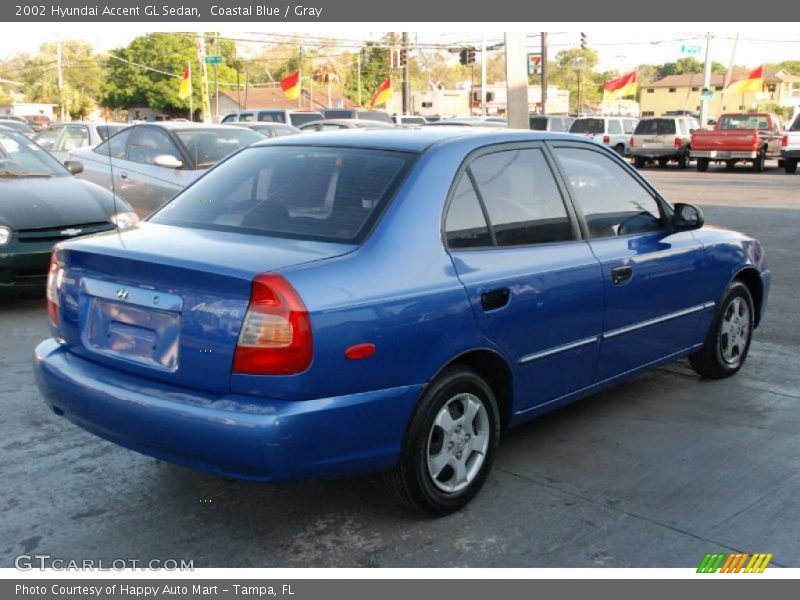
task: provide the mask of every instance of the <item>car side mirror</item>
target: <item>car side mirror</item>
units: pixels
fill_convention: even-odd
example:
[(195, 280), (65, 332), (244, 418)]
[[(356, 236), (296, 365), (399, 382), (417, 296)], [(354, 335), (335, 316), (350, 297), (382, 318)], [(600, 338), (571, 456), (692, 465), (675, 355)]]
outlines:
[(698, 207), (694, 205), (682, 203), (676, 203), (674, 206), (674, 212), (672, 222), (673, 231), (677, 232), (682, 231), (688, 231), (701, 228), (704, 224), (704, 218), (702, 210)]
[(179, 169), (183, 167), (183, 162), (179, 160), (172, 155), (168, 154), (163, 154), (155, 157), (153, 161), (154, 165), (166, 168), (173, 169)]
[(84, 166), (82, 162), (73, 160), (66, 160), (64, 163), (65, 168), (69, 171), (70, 174), (74, 175), (78, 175), (84, 171)]

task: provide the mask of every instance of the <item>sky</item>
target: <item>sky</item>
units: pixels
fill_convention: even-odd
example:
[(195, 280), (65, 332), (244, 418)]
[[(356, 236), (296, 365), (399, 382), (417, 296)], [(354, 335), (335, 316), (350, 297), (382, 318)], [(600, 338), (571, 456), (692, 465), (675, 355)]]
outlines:
[[(453, 31), (442, 32), (442, 24), (396, 23), (343, 24), (334, 31), (330, 22), (304, 25), (302, 30), (293, 25), (278, 28), (251, 22), (242, 24), (226, 23), (220, 34), (230, 37), (257, 37), (268, 32), (344, 38), (350, 40), (375, 39), (387, 31), (410, 31), (411, 39), (423, 44), (451, 44), (455, 47), (470, 43), (479, 46), (483, 34), (489, 44), (502, 40), (504, 30), (548, 31), (550, 36), (550, 53), (553, 57), (559, 50), (578, 46), (581, 31), (586, 33), (589, 47), (599, 51), (601, 70), (627, 70), (643, 63), (657, 64), (674, 61), (688, 54), (682, 53), (682, 46), (700, 46), (699, 60), (704, 59), (706, 30), (714, 31), (710, 53), (711, 59), (727, 65), (731, 59), (735, 35), (740, 33), (734, 63), (754, 67), (764, 63), (789, 59), (800, 60), (800, 32), (794, 23), (755, 24), (659, 23), (591, 23), (587, 24), (569, 23), (491, 24), (492, 29), (482, 34), (477, 23), (449, 24)], [(191, 23), (106, 23), (68, 24), (0, 24), (0, 60), (21, 52), (35, 53), (43, 42), (55, 40), (60, 35), (62, 39), (83, 39), (91, 42), (97, 51), (106, 51), (125, 45), (135, 37), (151, 31), (204, 31), (203, 24)], [(539, 52), (539, 40), (535, 33), (528, 33), (529, 52)], [(218, 29), (221, 24), (206, 24), (208, 30)]]

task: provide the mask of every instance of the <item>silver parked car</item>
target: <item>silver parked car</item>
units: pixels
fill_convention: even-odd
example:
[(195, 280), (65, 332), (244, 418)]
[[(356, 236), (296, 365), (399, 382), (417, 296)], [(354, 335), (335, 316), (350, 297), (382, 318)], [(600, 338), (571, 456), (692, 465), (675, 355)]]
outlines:
[(328, 119), (324, 120), (315, 121), (302, 125), (299, 129), (303, 132), (328, 131), (333, 131), (347, 129), (390, 129), (395, 127), (391, 124), (377, 121), (352, 119)]
[(69, 168), (79, 162), (83, 169), (79, 176), (114, 191), (134, 208), (140, 216), (148, 215), (169, 200), (178, 192), (194, 181), (207, 169), (237, 150), (263, 139), (263, 135), (242, 127), (215, 125), (198, 125), (168, 122), (131, 125), (94, 148), (83, 148), (70, 152), (64, 164)]
[(121, 123), (91, 122), (72, 122), (52, 125), (37, 134), (34, 139), (38, 144), (60, 161), (65, 160), (69, 152), (85, 147), (92, 147), (103, 142), (109, 137), (128, 126), (128, 124)]
[(699, 121), (691, 116), (666, 116), (664, 117), (650, 117), (640, 120), (629, 142), (629, 155), (634, 158), (634, 163), (637, 168), (644, 168), (650, 161), (657, 161), (660, 167), (665, 167), (669, 161), (673, 160), (677, 162), (679, 168), (686, 169), (689, 165), (690, 158), (691, 132), (700, 128)]
[(612, 148), (621, 155), (627, 155), (629, 138), (633, 133), (638, 122), (637, 118), (614, 116), (597, 116), (595, 117), (579, 117), (570, 125), (569, 133), (583, 135)]

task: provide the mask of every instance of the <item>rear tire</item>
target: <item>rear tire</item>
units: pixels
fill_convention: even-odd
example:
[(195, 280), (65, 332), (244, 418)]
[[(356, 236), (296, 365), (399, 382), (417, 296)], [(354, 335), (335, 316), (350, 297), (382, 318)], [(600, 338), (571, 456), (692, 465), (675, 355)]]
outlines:
[(764, 171), (766, 158), (765, 151), (764, 149), (760, 149), (752, 165), (752, 171), (759, 173)]
[(478, 492), (484, 484), (491, 468), (500, 434), (500, 416), (494, 393), (488, 383), (476, 371), (463, 367), (456, 367), (447, 370), (433, 381), (423, 395), (405, 435), (398, 464), (385, 476), (389, 489), (402, 504), (429, 515), (442, 516), (458, 510), (467, 504)]
[(659, 158), (658, 160), (658, 164), (660, 168), (666, 168), (668, 164), (669, 160), (670, 159), (664, 158)]
[(746, 359), (752, 339), (754, 320), (754, 309), (752, 297), (746, 285), (739, 281), (734, 281), (728, 286), (710, 327), (704, 346), (697, 352), (689, 357), (690, 363), (694, 370), (703, 377), (711, 379), (720, 379), (732, 376), (741, 368)]
[(708, 171), (709, 166), (709, 162), (710, 162), (708, 158), (698, 158), (696, 164), (696, 168), (698, 172), (704, 172)]
[(735, 167), (738, 162), (738, 160), (732, 159), (730, 160), (726, 160), (725, 162), (725, 166), (726, 170), (732, 171)]
[(614, 149), (620, 156), (624, 156), (625, 150), (625, 146), (622, 144), (619, 144), (615, 145)]
[(793, 174), (797, 172), (798, 160), (796, 159), (784, 159), (783, 164), (784, 169), (786, 174)]
[(679, 169), (688, 169), (690, 160), (688, 154), (682, 154), (677, 157), (677, 164)]
[(646, 160), (642, 157), (637, 156), (635, 157), (634, 158), (634, 165), (637, 169), (641, 169), (645, 168), (646, 164)]

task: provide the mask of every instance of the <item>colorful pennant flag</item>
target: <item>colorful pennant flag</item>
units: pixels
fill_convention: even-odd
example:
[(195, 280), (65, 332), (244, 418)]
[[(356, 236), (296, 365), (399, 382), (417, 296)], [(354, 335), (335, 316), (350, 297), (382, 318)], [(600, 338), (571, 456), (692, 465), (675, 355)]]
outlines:
[(371, 109), (382, 104), (384, 104), (393, 96), (391, 77), (388, 77), (379, 87), (369, 102), (369, 106)]
[(733, 81), (725, 88), (724, 93), (736, 93), (761, 92), (763, 87), (763, 75), (764, 67), (762, 65), (752, 71), (744, 78)]
[(298, 70), (280, 80), (280, 87), (286, 96), (288, 98), (293, 100), (298, 98), (300, 90), (300, 72)]
[(184, 99), (190, 97), (192, 93), (191, 76), (189, 68), (188, 67), (184, 69), (183, 76), (181, 80), (178, 95), (179, 99)]
[(608, 81), (603, 84), (604, 101), (614, 100), (635, 95), (637, 88), (637, 72), (633, 71), (613, 80)]

